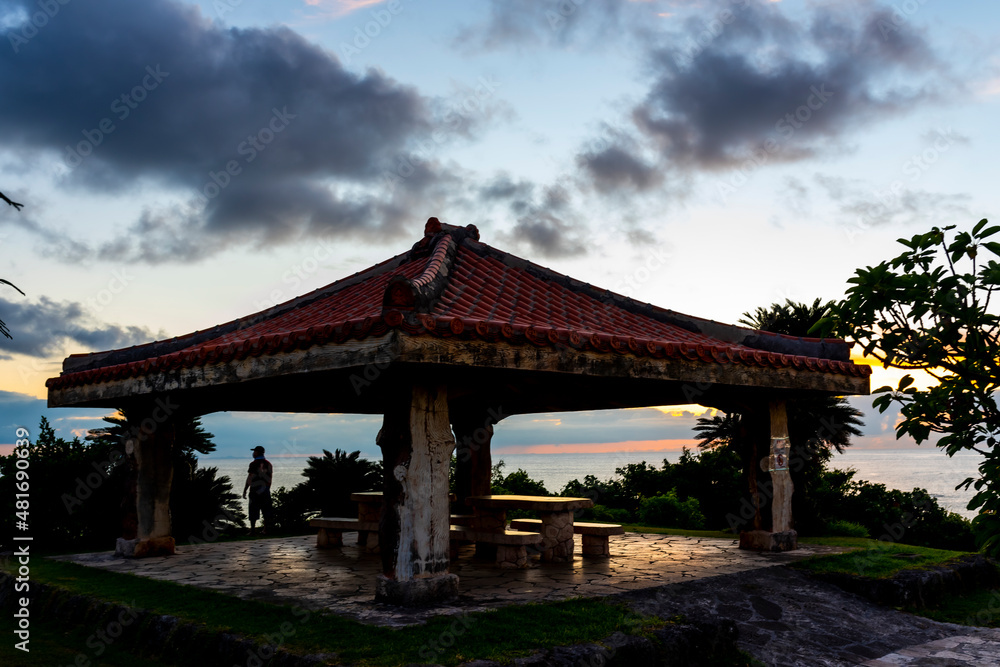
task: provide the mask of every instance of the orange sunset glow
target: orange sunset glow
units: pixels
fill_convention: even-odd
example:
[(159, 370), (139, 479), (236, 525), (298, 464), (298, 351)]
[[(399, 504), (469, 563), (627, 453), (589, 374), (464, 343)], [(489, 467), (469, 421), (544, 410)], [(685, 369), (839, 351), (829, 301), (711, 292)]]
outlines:
[(523, 454), (582, 453), (602, 453), (647, 451), (654, 452), (679, 451), (684, 447), (692, 448), (697, 446), (697, 440), (691, 439), (663, 439), (661, 440), (636, 440), (606, 443), (582, 443), (530, 445), (498, 447), (494, 449), (494, 454)]

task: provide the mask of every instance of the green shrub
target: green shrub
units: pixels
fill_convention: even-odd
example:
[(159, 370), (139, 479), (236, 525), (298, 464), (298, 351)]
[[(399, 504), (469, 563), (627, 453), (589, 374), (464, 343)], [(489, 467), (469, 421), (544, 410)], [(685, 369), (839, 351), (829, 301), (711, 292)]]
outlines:
[(585, 512), (581, 518), (632, 523), (638, 519), (641, 500), (674, 490), (679, 498), (695, 498), (707, 524), (717, 526), (725, 524), (727, 516), (738, 506), (747, 486), (738, 455), (729, 449), (720, 448), (697, 452), (685, 448), (677, 462), (672, 464), (664, 459), (660, 468), (646, 462), (632, 463), (616, 469), (616, 477), (602, 482), (592, 475), (587, 475), (582, 482), (573, 479), (560, 491), (563, 496), (586, 497), (617, 513), (612, 517), (600, 519), (591, 511)]
[(698, 500), (694, 498), (689, 498), (683, 501), (679, 500), (675, 490), (671, 489), (667, 493), (641, 499), (639, 506), (639, 518), (642, 523), (653, 526), (688, 529), (703, 529), (705, 524), (705, 516), (701, 513)]
[(970, 522), (954, 512), (950, 512), (940, 506), (935, 498), (924, 489), (916, 488), (909, 492), (887, 488), (885, 484), (851, 480), (846, 485), (835, 507), (832, 518), (852, 521), (863, 525), (872, 537), (885, 541), (900, 542), (917, 546), (960, 551), (974, 551), (976, 548)]
[(843, 520), (837, 520), (828, 523), (823, 532), (828, 536), (852, 537), (865, 538), (870, 537), (868, 530), (863, 526), (857, 523)]
[[(593, 475), (586, 475), (582, 483), (577, 479), (570, 481), (561, 490), (560, 495), (566, 497), (579, 497), (588, 498), (605, 507), (625, 511), (631, 518), (637, 509), (638, 501), (632, 502), (634, 493), (625, 489), (621, 480), (617, 479), (611, 479), (605, 482), (601, 482)], [(589, 516), (589, 510), (585, 510), (585, 516)]]
[(544, 483), (530, 478), (527, 472), (521, 469), (504, 476), (502, 470), (505, 464), (501, 459), (497, 464), (493, 466), (491, 484), (492, 494), (509, 495), (522, 495), (545, 496), (551, 495), (545, 487)]

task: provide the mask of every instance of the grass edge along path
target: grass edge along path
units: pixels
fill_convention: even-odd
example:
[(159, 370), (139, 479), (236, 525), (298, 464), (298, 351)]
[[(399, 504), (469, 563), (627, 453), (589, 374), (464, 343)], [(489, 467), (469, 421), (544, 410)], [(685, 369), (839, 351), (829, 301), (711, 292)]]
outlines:
[(951, 596), (947, 598), (940, 604), (923, 609), (907, 610), (912, 613), (940, 622), (958, 623), (962, 625), (995, 628), (1000, 627), (1000, 589), (993, 588), (960, 595)]
[(862, 538), (827, 538), (813, 542), (854, 548), (850, 551), (838, 554), (808, 557), (789, 566), (816, 574), (844, 574), (862, 578), (881, 579), (890, 578), (904, 570), (923, 569), (944, 564), (954, 559), (968, 554), (968, 552), (951, 551)]
[[(625, 532), (671, 535), (700, 538), (717, 538), (735, 540), (739, 540), (739, 535), (722, 531), (685, 529), (671, 528), (652, 526), (647, 526), (639, 524), (621, 524)], [(606, 523), (604, 522), (594, 522), (597, 523)]]
[[(912, 569), (923, 569), (947, 564), (954, 559), (975, 552), (959, 552), (926, 548), (886, 542), (876, 542), (872, 540), (856, 538), (818, 538), (816, 542), (844, 546), (857, 546), (854, 551), (836, 555), (816, 557), (795, 563), (791, 566), (814, 572), (825, 572), (872, 578), (889, 578), (902, 571)], [(1000, 628), (1000, 588), (985, 588), (967, 592), (955, 592), (936, 603), (926, 607), (916, 606), (902, 607), (901, 611), (940, 622), (979, 627)], [(899, 554), (916, 554), (920, 559), (893, 557)], [(852, 540), (860, 543), (851, 544)]]
[(431, 618), (425, 625), (394, 628), (366, 625), (354, 620), (307, 609), (240, 599), (227, 594), (164, 581), (151, 580), (126, 573), (109, 572), (72, 563), (42, 559), (32, 563), (32, 579), (76, 594), (142, 609), (203, 625), (211, 632), (233, 632), (262, 643), (273, 643), (277, 635), (284, 650), (300, 654), (337, 653), (337, 662), (376, 667), (421, 662), (455, 665), (471, 659), (486, 659), (504, 662), (550, 647), (601, 641), (617, 631), (645, 636), (670, 621), (634, 614), (624, 604), (590, 598), (580, 598), (557, 602), (506, 606), (497, 610)]

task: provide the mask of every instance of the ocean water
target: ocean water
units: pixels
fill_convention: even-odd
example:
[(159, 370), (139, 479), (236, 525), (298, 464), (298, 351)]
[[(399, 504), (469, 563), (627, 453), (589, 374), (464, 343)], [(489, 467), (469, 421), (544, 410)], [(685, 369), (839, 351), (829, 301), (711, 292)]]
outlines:
[[(957, 491), (955, 487), (968, 477), (976, 477), (980, 456), (973, 452), (961, 453), (949, 459), (942, 450), (932, 447), (879, 450), (850, 450), (833, 458), (831, 467), (856, 470), (855, 479), (885, 484), (889, 488), (909, 491), (916, 487), (924, 488), (944, 507), (969, 518), (975, 514), (965, 508), (974, 493), (973, 489)], [(549, 492), (557, 493), (570, 481), (591, 474), (602, 480), (614, 477), (616, 468), (643, 461), (659, 467), (664, 459), (674, 462), (680, 458), (680, 452), (648, 452), (633, 452), (566, 454), (493, 454), (493, 463), (503, 460), (505, 474), (523, 468), (532, 479), (542, 481)], [(301, 474), (308, 458), (303, 456), (270, 459), (274, 467), (273, 489), (283, 486), (290, 488), (304, 479)], [(217, 467), (221, 475), (229, 475), (237, 493), (241, 493), (246, 477), (249, 459), (203, 457), (200, 465)]]

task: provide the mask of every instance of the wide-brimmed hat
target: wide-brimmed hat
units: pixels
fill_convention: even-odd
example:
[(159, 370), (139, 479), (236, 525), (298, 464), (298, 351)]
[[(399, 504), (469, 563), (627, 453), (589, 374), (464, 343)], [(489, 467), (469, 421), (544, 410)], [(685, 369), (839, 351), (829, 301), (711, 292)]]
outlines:
[(257, 452), (264, 453), (266, 449), (262, 446), (257, 446), (253, 448), (252, 452), (256, 454)]

